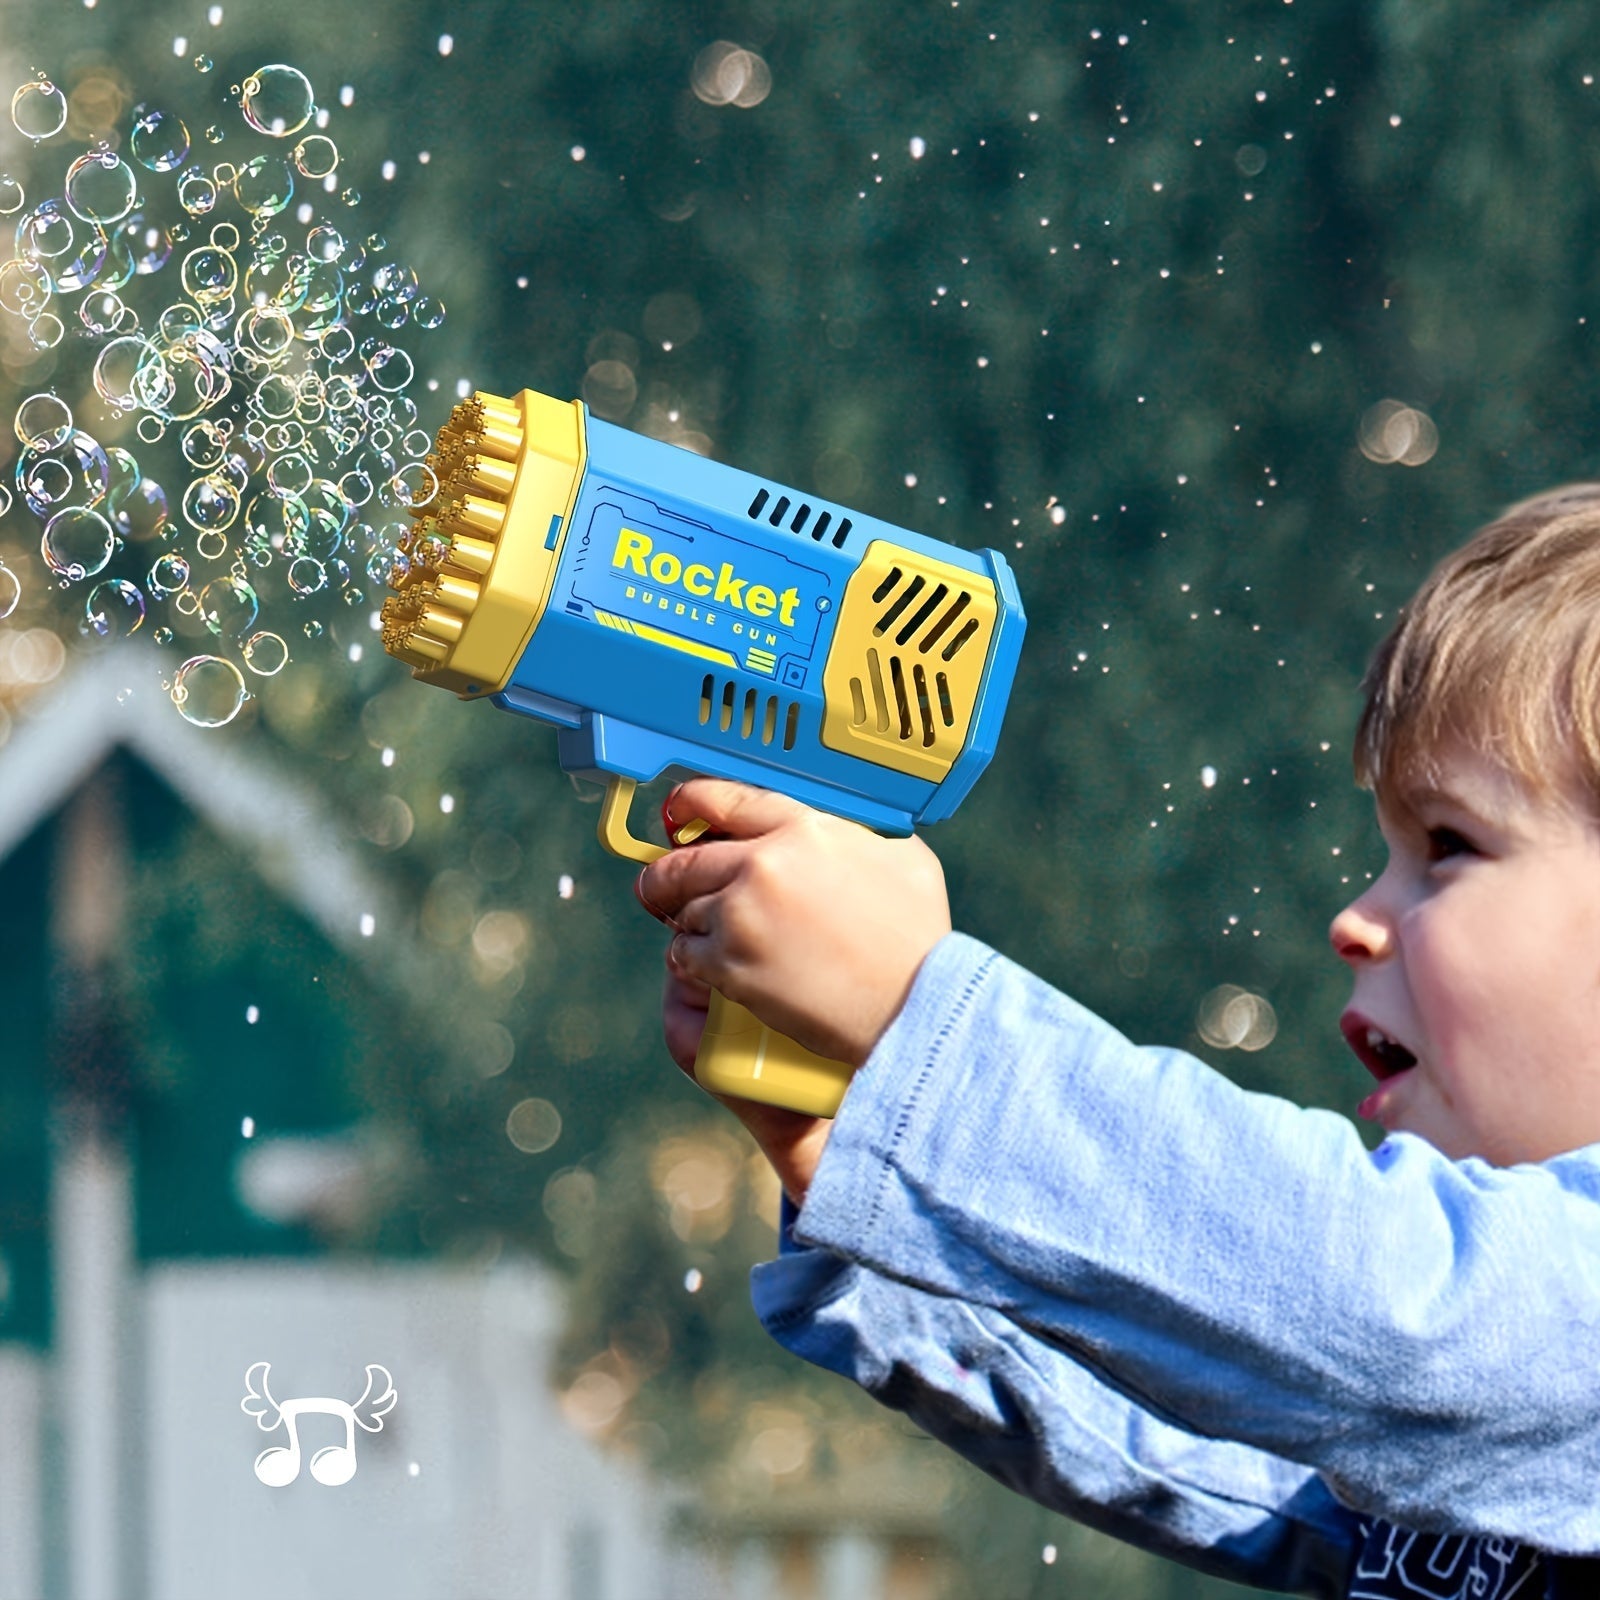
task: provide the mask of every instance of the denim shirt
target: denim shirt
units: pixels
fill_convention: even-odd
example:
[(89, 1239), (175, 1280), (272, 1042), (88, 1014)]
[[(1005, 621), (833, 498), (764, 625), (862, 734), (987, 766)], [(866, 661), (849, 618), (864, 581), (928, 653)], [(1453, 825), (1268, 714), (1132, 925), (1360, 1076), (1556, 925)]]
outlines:
[(1600, 1552), (1600, 1146), (1510, 1170), (1448, 1158), (1404, 1133), (1369, 1153), (1345, 1118), (1244, 1091), (1183, 1052), (1135, 1047), (1095, 1015), (969, 937), (950, 934), (927, 958), (905, 1006), (847, 1093), (802, 1210), (786, 1215), (783, 1254), (753, 1271), (754, 1304), (767, 1329), (792, 1352), (850, 1378), (1011, 1487), (1122, 1539), (1232, 1580), (1316, 1595), (1543, 1595), (1553, 1580), (1538, 1552)]

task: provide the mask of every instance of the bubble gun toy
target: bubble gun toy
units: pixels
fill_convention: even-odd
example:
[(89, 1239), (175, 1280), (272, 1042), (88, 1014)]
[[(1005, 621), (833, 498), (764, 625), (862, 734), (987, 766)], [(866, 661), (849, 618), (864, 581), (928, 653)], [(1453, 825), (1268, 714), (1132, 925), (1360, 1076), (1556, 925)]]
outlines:
[[(556, 725), (561, 767), (605, 786), (598, 837), (613, 854), (648, 863), (664, 849), (629, 832), (629, 809), (638, 782), (706, 774), (764, 787), (894, 836), (951, 815), (993, 755), (1026, 624), (1012, 572), (998, 551), (967, 552), (593, 418), (581, 401), (563, 402), (530, 390), (508, 400), (481, 392), (456, 407), (427, 461), (438, 481), (403, 549), (383, 611), (383, 645), (422, 680)], [(694, 1075), (706, 1089), (827, 1117), (836, 1110), (851, 1069), (812, 1054), (714, 993)], [(690, 844), (704, 823), (679, 827), (672, 843)]]

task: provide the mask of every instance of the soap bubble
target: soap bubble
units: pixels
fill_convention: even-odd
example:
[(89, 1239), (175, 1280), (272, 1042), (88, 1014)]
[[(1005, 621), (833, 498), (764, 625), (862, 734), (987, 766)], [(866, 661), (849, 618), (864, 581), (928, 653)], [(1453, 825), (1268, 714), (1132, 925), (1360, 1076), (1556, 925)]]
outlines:
[(189, 132), (182, 119), (167, 110), (140, 110), (134, 123), (130, 140), (131, 152), (137, 161), (151, 171), (165, 172), (177, 169), (188, 155), (190, 147)]
[(431, 330), (442, 326), (446, 318), (446, 309), (442, 301), (430, 296), (422, 296), (416, 300), (412, 309), (413, 320), (422, 328)]
[(287, 573), (287, 581), (294, 594), (302, 597), (315, 593), (326, 586), (326, 570), (321, 562), (309, 556), (302, 556), (292, 562)]
[(96, 585), (90, 592), (86, 600), (84, 620), (79, 631), (102, 638), (125, 638), (138, 631), (147, 616), (144, 597), (136, 585), (124, 579), (111, 579)]
[(299, 131), (311, 118), (315, 111), (314, 94), (309, 80), (293, 66), (273, 64), (261, 68), (246, 79), (242, 87), (240, 106), (247, 123), (258, 132), (274, 137), (286, 137)]
[(240, 205), (255, 216), (266, 218), (277, 214), (287, 207), (294, 195), (294, 185), (289, 164), (280, 157), (269, 154), (259, 154), (238, 168), (233, 179), (234, 194)]
[(136, 275), (149, 276), (159, 271), (170, 257), (175, 238), (181, 237), (178, 227), (170, 229), (148, 225), (136, 217), (125, 224), (120, 238), (132, 251)]
[(252, 585), (232, 575), (211, 581), (200, 593), (200, 618), (211, 633), (230, 639), (237, 639), (254, 625), (259, 611), (258, 597)]
[(177, 553), (169, 552), (157, 558), (149, 572), (147, 585), (152, 595), (163, 600), (183, 591), (189, 582), (190, 568), (186, 559)]
[(18, 258), (0, 264), (0, 307), (13, 314), (28, 319), (36, 317), (46, 306), (52, 291), (49, 275), (37, 262)]
[(11, 104), (12, 122), (24, 136), (36, 142), (52, 137), (65, 126), (68, 112), (66, 95), (47, 79), (36, 79), (23, 84), (14, 93)]
[(287, 643), (277, 634), (270, 631), (262, 631), (251, 636), (243, 645), (241, 653), (247, 668), (261, 676), (274, 676), (287, 663), (289, 656)]
[(170, 692), (174, 704), (187, 721), (202, 728), (220, 727), (232, 721), (248, 697), (242, 675), (232, 663), (217, 656), (201, 655), (186, 660), (175, 674)]
[(177, 188), (177, 197), (181, 205), (190, 215), (199, 216), (211, 212), (218, 198), (218, 189), (212, 179), (199, 168), (192, 168), (180, 178)]
[(29, 326), (28, 334), (30, 343), (39, 350), (48, 350), (58, 345), (64, 335), (64, 327), (59, 318), (50, 312), (43, 312)]
[(404, 389), (414, 378), (414, 365), (404, 350), (381, 343), (364, 362), (374, 385), (386, 393), (395, 393)]
[(166, 534), (169, 521), (169, 504), (164, 490), (158, 482), (145, 477), (126, 497), (115, 503), (111, 511), (113, 523), (124, 538), (137, 542), (147, 542)]
[(184, 519), (199, 532), (220, 531), (232, 526), (240, 508), (240, 496), (234, 485), (225, 478), (215, 475), (206, 475), (193, 480), (185, 492), (182, 504)]
[(0, 561), (0, 621), (12, 615), (20, 601), (22, 591), (19, 578)]
[(319, 225), (307, 234), (307, 253), (314, 260), (322, 262), (334, 262), (345, 252), (345, 242), (338, 230), (329, 225)]
[(65, 444), (72, 434), (74, 425), (71, 408), (54, 393), (38, 393), (24, 399), (17, 408), (14, 419), (14, 430), (19, 441), (26, 446), (50, 450)]
[(203, 306), (209, 301), (218, 301), (231, 295), (237, 284), (237, 266), (232, 254), (208, 245), (193, 250), (184, 259), (180, 274), (183, 290)]
[(41, 540), (41, 553), (47, 565), (57, 575), (69, 581), (77, 581), (102, 571), (109, 562), (115, 547), (115, 536), (110, 524), (99, 512), (84, 506), (69, 506), (52, 516), (46, 524)]
[(94, 291), (84, 297), (79, 306), (79, 319), (90, 333), (104, 336), (116, 334), (131, 322), (136, 322), (136, 317), (114, 291)]
[(321, 134), (312, 134), (300, 141), (293, 153), (294, 164), (302, 175), (314, 179), (323, 179), (335, 171), (339, 163), (339, 152), (333, 140)]
[(22, 185), (10, 172), (0, 173), (0, 215), (12, 215), (21, 209), (25, 202), (25, 193)]
[(65, 180), (65, 197), (72, 211), (83, 220), (100, 225), (116, 223), (126, 217), (133, 208), (137, 193), (137, 180), (132, 168), (111, 150), (97, 150), (79, 156), (68, 168)]
[(15, 471), (15, 483), (35, 515), (44, 518), (69, 505), (89, 507), (98, 503), (108, 491), (111, 478), (110, 462), (101, 446), (87, 434), (75, 429), (64, 440), (52, 445), (28, 444), (19, 454)]

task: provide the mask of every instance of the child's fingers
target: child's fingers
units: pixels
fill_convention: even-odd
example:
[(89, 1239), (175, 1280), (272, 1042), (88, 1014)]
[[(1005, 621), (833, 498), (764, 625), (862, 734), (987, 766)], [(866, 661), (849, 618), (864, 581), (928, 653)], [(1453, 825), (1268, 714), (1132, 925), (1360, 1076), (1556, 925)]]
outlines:
[(714, 832), (737, 838), (750, 838), (774, 830), (806, 809), (801, 803), (775, 792), (727, 780), (700, 777), (687, 781), (670, 794), (662, 810), (671, 830), (695, 819), (703, 819)]
[(672, 924), (681, 919), (682, 909), (688, 902), (714, 893), (728, 885), (737, 874), (747, 854), (747, 846), (741, 841), (710, 841), (666, 854), (644, 868), (636, 880), (635, 891), (642, 904), (659, 920)]

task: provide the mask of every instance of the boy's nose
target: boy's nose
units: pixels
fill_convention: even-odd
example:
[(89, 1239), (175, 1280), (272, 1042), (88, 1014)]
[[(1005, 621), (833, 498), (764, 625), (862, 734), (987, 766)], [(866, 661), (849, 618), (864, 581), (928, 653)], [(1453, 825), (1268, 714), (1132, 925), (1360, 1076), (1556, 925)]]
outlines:
[(1330, 941), (1336, 954), (1348, 963), (1382, 960), (1392, 952), (1393, 935), (1389, 922), (1368, 903), (1368, 897), (1364, 896), (1350, 903), (1334, 917), (1329, 930)]

